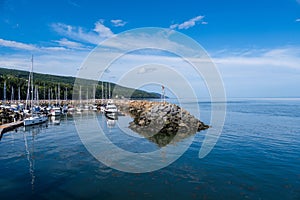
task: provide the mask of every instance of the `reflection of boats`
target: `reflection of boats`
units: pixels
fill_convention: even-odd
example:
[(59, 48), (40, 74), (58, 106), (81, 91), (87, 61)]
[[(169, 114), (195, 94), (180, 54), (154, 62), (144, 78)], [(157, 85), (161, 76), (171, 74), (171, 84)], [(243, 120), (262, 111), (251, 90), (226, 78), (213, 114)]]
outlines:
[[(32, 156), (33, 152), (32, 151), (32, 155), (29, 150), (28, 145), (26, 134), (27, 133), (24, 133), (24, 137), (25, 147), (26, 154), (29, 165), (29, 170), (31, 178), (31, 186), (33, 191), (34, 189), (35, 176), (34, 173), (34, 157)], [(33, 140), (34, 142), (34, 134), (32, 134)], [(34, 148), (34, 143), (33, 146)]]
[[(35, 169), (35, 163), (34, 148), (35, 136), (40, 133), (43, 129), (43, 128), (47, 127), (47, 124), (38, 124), (40, 125), (26, 126), (24, 128), (24, 134), (23, 132), (25, 147), (25, 151), (27, 159), (29, 166), (29, 172), (31, 177), (31, 181), (30, 181), (32, 192), (34, 192), (35, 178), (36, 178)], [(31, 135), (31, 140), (28, 140), (27, 137), (29, 136)], [(29, 133), (30, 135), (28, 135)]]
[(116, 125), (116, 121), (118, 120), (112, 119), (107, 118), (107, 126), (108, 128), (112, 128)]
[(33, 132), (34, 135), (36, 135), (43, 129), (48, 127), (48, 124), (46, 123), (41, 123), (43, 124), (38, 124), (30, 126), (24, 126), (24, 131), (28, 132), (29, 131)]
[(51, 116), (50, 121), (51, 119), (52, 124), (57, 125), (59, 125), (61, 120), (60, 116)]
[(109, 128), (113, 128), (115, 126), (118, 119), (118, 117), (117, 113), (113, 112), (115, 113), (105, 113), (106, 121), (108, 129)]
[(117, 113), (105, 113), (106, 118), (112, 120), (117, 120), (118, 118), (118, 117)]

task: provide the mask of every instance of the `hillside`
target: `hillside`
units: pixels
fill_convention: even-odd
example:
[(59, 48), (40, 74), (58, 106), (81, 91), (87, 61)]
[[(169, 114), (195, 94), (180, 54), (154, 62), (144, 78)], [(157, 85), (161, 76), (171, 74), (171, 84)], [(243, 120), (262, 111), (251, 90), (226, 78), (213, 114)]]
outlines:
[[(60, 99), (65, 99), (66, 95), (68, 99), (72, 99), (73, 90), (74, 82), (76, 78), (69, 76), (61, 76), (46, 74), (34, 73), (34, 85), (38, 86), (39, 95), (39, 99), (49, 99), (49, 95), (51, 99), (55, 99), (58, 89), (58, 84), (60, 87)], [(6, 99), (11, 100), (12, 88), (13, 86), (14, 90), (14, 99), (18, 99), (18, 89), (20, 86), (20, 93), (21, 99), (26, 99), (27, 89), (27, 85), (29, 73), (28, 71), (16, 70), (14, 69), (0, 68), (0, 96), (2, 101), (3, 95), (4, 82), (6, 81)], [(111, 83), (111, 91), (114, 91), (114, 95), (120, 98), (120, 97), (136, 99), (137, 98), (160, 98), (160, 94), (154, 93), (150, 93), (142, 90), (138, 90), (130, 88), (125, 87)], [(99, 81), (96, 87), (96, 98), (99, 99), (102, 97), (102, 82)], [(108, 83), (103, 81), (103, 93), (104, 97), (108, 94)], [(90, 88), (88, 94), (89, 92), (89, 98), (92, 98), (92, 88)], [(82, 95), (86, 95), (87, 92), (82, 91)]]

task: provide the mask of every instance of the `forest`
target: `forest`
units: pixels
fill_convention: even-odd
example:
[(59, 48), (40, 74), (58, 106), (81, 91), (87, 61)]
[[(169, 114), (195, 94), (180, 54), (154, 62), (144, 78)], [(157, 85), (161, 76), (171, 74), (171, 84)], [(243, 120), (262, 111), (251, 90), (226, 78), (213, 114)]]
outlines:
[[(74, 94), (78, 94), (78, 86), (74, 85), (76, 78), (69, 76), (61, 76), (46, 74), (37, 73), (33, 73), (34, 86), (34, 90), (38, 90), (38, 98), (47, 100), (57, 98), (63, 100), (67, 99), (68, 100), (72, 99), (74, 90)], [(81, 88), (81, 96), (84, 96), (84, 98), (94, 98), (98, 99), (111, 97), (114, 98), (128, 98), (132, 99), (147, 98), (160, 98), (160, 94), (156, 93), (147, 92), (142, 90), (124, 87), (113, 83), (98, 81), (85, 80), (85, 82), (90, 82), (94, 84)], [(6, 85), (6, 100), (18, 100), (20, 90), (20, 99), (24, 101), (27, 97), (28, 85), (29, 72), (27, 71), (3, 68), (0, 68), (0, 94), (1, 100), (4, 100), (4, 85)], [(95, 90), (95, 96), (93, 95)]]

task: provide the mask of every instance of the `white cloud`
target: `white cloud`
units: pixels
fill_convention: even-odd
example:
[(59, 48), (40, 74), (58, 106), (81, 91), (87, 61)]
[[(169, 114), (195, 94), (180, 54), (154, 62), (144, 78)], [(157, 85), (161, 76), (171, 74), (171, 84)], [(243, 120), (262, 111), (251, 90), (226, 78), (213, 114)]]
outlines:
[(53, 51), (66, 51), (67, 49), (63, 47), (41, 47), (40, 50), (43, 50), (50, 51), (48, 50)]
[(81, 42), (97, 45), (102, 41), (114, 35), (112, 31), (107, 27), (103, 24), (105, 20), (99, 20), (99, 21), (95, 23), (95, 26), (93, 30), (88, 31), (81, 27), (78, 27), (65, 24), (61, 23), (53, 23), (51, 26), (56, 32), (65, 37)]
[(113, 34), (111, 30), (109, 30), (111, 29), (105, 26), (104, 25), (102, 20), (99, 20), (99, 21), (95, 23), (95, 28), (92, 30), (98, 33), (100, 37), (105, 38), (107, 38), (113, 36)]
[(13, 41), (9, 40), (5, 40), (0, 38), (0, 46), (8, 47), (17, 49), (28, 50), (36, 50), (38, 49), (35, 45), (22, 43), (20, 42)]
[(51, 26), (54, 30), (56, 32), (59, 34), (72, 39), (75, 40), (88, 43), (94, 44), (98, 44), (99, 42), (99, 38), (98, 38), (96, 33), (88, 33), (83, 30), (83, 28), (64, 24), (62, 23), (53, 23)]
[(300, 59), (300, 47), (286, 47), (284, 48), (280, 48), (268, 50), (262, 49), (264, 50), (255, 50), (241, 51), (241, 53), (233, 53), (227, 54), (223, 51), (223, 55), (219, 55), (213, 59), (216, 64), (226, 65), (227, 67), (234, 66), (244, 67), (245, 66), (251, 66), (255, 69), (262, 66), (268, 67), (287, 68), (293, 69), (300, 70), (300, 65), (299, 67)]
[[(187, 29), (192, 27), (196, 25), (196, 22), (198, 22), (204, 19), (204, 16), (198, 16), (196, 17), (195, 17), (184, 22), (180, 24), (172, 24), (170, 27), (170, 29), (176, 29), (174, 28), (183, 29)], [(207, 24), (207, 22), (202, 22), (202, 24)]]
[(178, 24), (172, 24), (171, 26), (170, 24), (170, 29), (174, 29), (178, 27)]
[(295, 96), (300, 96), (297, 87), (300, 83), (300, 46), (289, 46), (273, 49), (252, 49), (244, 50), (240, 49), (236, 50), (232, 50), (232, 49), (216, 53), (219, 54), (212, 57), (219, 70), (225, 84), (227, 96), (246, 97), (275, 97), (284, 96), (288, 97)]
[(300, 18), (299, 18), (294, 21), (299, 22), (300, 22)]
[[(77, 70), (80, 66), (86, 56), (88, 55), (89, 51), (67, 51), (62, 48), (56, 48), (56, 50), (52, 49), (45, 49), (45, 52), (34, 52), (34, 72), (59, 75), (76, 76)], [(14, 53), (10, 53), (9, 56), (0, 54), (0, 67), (23, 70), (29, 71), (30, 67), (30, 63), (31, 55), (26, 52), (21, 53), (18, 52)]]
[[(67, 41), (62, 40), (61, 42), (65, 46), (38, 46), (0, 39), (0, 45), (9, 49), (8, 53), (4, 53), (0, 54), (0, 67), (16, 69), (24, 70), (28, 71), (30, 64), (30, 55), (33, 54), (35, 58), (34, 71), (44, 73), (62, 75), (76, 75), (76, 69), (78, 68), (90, 51), (86, 48), (81, 50), (77, 49), (74, 51), (68, 47), (66, 48)], [(73, 47), (75, 45), (73, 42)]]
[(153, 67), (142, 67), (138, 70), (138, 74), (142, 74), (149, 73), (153, 72), (157, 70), (157, 68)]
[(53, 40), (47, 45), (40, 46), (2, 39), (0, 37), (0, 46), (9, 49), (9, 54), (3, 53), (0, 57), (0, 67), (4, 67), (24, 70), (28, 70), (28, 55), (34, 54), (35, 58), (35, 71), (38, 72), (53, 74), (70, 75), (75, 75), (78, 69), (93, 46), (105, 39), (113, 35), (112, 31), (107, 27), (103, 25), (104, 20), (98, 20), (92, 30), (87, 30), (81, 27), (77, 27), (61, 23), (57, 23), (50, 25), (54, 30), (65, 37), (59, 40)]
[(46, 51), (46, 52), (53, 51), (66, 51), (69, 49), (86, 50), (84, 49), (89, 50), (89, 48), (84, 48), (84, 46), (82, 44), (66, 40), (67, 39), (62, 39), (58, 41), (54, 41), (60, 45), (58, 46), (38, 46), (30, 44), (23, 43), (9, 40), (5, 40), (0, 38), (0, 46), (1, 46), (16, 50), (21, 50), (37, 52), (41, 52)]
[(64, 47), (71, 49), (76, 49), (80, 50), (87, 49), (87, 47), (86, 47), (82, 44), (77, 42), (71, 41), (65, 38), (61, 38), (63, 39), (53, 41), (56, 42), (59, 46)]
[(126, 25), (128, 23), (120, 19), (114, 19), (116, 20), (111, 20), (111, 24), (112, 22), (113, 26), (118, 27), (122, 27)]

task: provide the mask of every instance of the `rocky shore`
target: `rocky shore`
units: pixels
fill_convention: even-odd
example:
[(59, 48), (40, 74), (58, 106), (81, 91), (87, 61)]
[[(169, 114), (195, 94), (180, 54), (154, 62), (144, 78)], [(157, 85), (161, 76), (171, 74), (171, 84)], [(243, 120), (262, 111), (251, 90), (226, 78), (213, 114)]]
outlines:
[(130, 114), (133, 119), (133, 121), (129, 124), (129, 128), (147, 138), (161, 147), (173, 142), (177, 142), (181, 140), (202, 130), (208, 129), (210, 127), (205, 124), (198, 119), (193, 116), (187, 111), (181, 108), (177, 105), (168, 103), (144, 101), (130, 101), (125, 103), (119, 103), (118, 106), (121, 111)]

